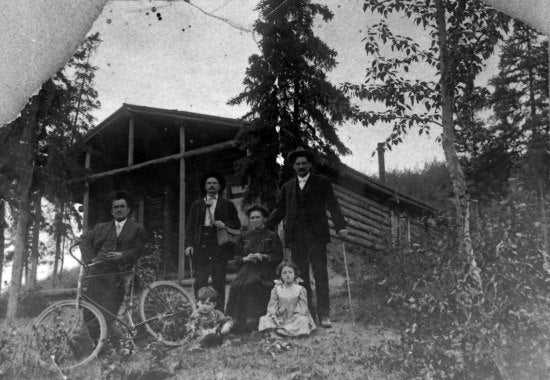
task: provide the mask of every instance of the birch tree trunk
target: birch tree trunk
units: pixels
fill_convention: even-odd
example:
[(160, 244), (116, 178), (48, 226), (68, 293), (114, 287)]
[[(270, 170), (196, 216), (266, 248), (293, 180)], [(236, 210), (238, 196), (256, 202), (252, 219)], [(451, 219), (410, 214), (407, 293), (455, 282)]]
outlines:
[(33, 223), (32, 242), (32, 247), (30, 265), (30, 278), (27, 287), (29, 290), (33, 290), (36, 286), (37, 280), (37, 272), (39, 260), (39, 246), (40, 242), (39, 237), (40, 231), (41, 213), (42, 195), (40, 191), (38, 191), (33, 195), (34, 217)]
[(1, 292), (3, 281), (2, 276), (3, 272), (3, 268), (5, 251), (5, 226), (6, 228), (5, 221), (5, 202), (4, 200), (0, 200), (0, 290)]
[[(29, 247), (31, 246), (29, 240), (30, 239), (29, 232), (30, 227), (32, 223), (31, 221), (32, 219), (31, 211), (32, 209), (32, 201), (29, 201), (29, 207), (28, 211), (29, 215), (27, 223), (27, 235), (24, 240), (23, 251), (23, 265), (22, 278), (24, 275), (24, 284), (29, 284), (30, 271), (29, 270), (30, 260)], [(22, 280), (21, 283), (23, 284)]]
[(62, 210), (59, 202), (56, 206), (56, 212), (54, 225), (55, 237), (55, 245), (54, 262), (54, 266), (52, 276), (52, 285), (55, 287), (57, 281), (57, 277), (58, 271), (61, 247), (61, 239), (62, 235), (61, 230), (63, 221)]
[(478, 289), (482, 289), (482, 285), (480, 273), (474, 254), (470, 232), (470, 217), (468, 193), (463, 169), (460, 163), (455, 144), (456, 138), (453, 119), (455, 98), (454, 93), (454, 80), (450, 66), (452, 62), (453, 46), (449, 46), (444, 0), (436, 0), (436, 17), (439, 45), (441, 79), (440, 80), (441, 91), (442, 129), (442, 146), (445, 155), (447, 167), (452, 181), (455, 200), (457, 223), (457, 229), (460, 247), (460, 251), (464, 253), (468, 262), (468, 273)]

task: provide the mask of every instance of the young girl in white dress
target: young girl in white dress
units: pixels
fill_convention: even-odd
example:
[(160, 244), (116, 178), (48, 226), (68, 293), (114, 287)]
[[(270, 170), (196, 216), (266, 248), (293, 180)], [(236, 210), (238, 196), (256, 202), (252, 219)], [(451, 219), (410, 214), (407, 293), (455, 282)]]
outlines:
[(275, 286), (271, 292), (271, 296), (267, 310), (267, 315), (261, 317), (259, 323), (259, 331), (269, 331), (272, 337), (283, 336), (298, 336), (309, 335), (316, 327), (308, 308), (307, 299), (307, 294), (305, 288), (299, 285), (295, 281), (298, 275), (298, 270), (295, 264), (289, 261), (283, 261), (277, 268), (277, 276), (280, 280), (275, 280)]

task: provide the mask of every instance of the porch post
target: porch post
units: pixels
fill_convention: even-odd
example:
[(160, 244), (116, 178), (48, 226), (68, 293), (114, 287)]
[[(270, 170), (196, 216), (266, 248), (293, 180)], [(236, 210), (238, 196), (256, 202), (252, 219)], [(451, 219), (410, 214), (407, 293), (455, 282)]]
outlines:
[(142, 225), (144, 224), (144, 212), (145, 200), (143, 195), (141, 195), (138, 202), (138, 216), (137, 214), (138, 223)]
[(386, 182), (385, 169), (385, 160), (384, 155), (385, 147), (385, 143), (378, 143), (377, 146), (378, 155), (379, 173), (379, 178), (380, 182), (384, 183)]
[(173, 204), (171, 188), (167, 185), (164, 189), (164, 199), (163, 222), (163, 257), (162, 255), (163, 266), (166, 268), (168, 264), (171, 259), (170, 254), (170, 250), (172, 243), (173, 237), (171, 233), (171, 215), (173, 215), (171, 211), (173, 206)]
[[(83, 198), (83, 231), (86, 232), (89, 226), (89, 182), (86, 180), (84, 193)], [(85, 168), (87, 173), (91, 167), (91, 152), (90, 148), (86, 148), (85, 164)]]
[[(185, 159), (183, 156), (180, 160), (179, 187), (179, 236), (178, 251), (179, 255), (178, 264), (178, 279), (185, 279), (185, 227), (186, 223), (185, 216), (185, 201), (186, 203), (185, 195), (186, 191), (185, 184)], [(185, 152), (185, 131), (183, 126), (180, 126), (180, 153)]]
[(129, 124), (129, 128), (128, 149), (128, 166), (132, 166), (134, 162), (134, 117), (130, 117)]

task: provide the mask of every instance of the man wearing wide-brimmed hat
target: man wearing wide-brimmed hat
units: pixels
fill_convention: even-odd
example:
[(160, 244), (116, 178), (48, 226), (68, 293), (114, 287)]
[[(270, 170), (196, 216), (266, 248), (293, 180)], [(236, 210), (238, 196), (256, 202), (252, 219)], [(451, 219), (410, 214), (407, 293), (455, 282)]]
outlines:
[(236, 208), (232, 202), (223, 198), (221, 194), (225, 188), (225, 179), (218, 173), (211, 172), (204, 174), (199, 183), (199, 187), (206, 196), (192, 203), (186, 226), (186, 247), (185, 254), (192, 256), (195, 298), (199, 289), (208, 285), (208, 276), (212, 276), (212, 286), (218, 293), (219, 297), (217, 308), (223, 311), (225, 303), (225, 281), (227, 265), (227, 259), (231, 254), (232, 247), (218, 246), (217, 230), (229, 228), (240, 229), (240, 222)]
[[(328, 219), (326, 214), (327, 208), (330, 213), (336, 230), (341, 237), (346, 237), (348, 233), (343, 215), (329, 180), (322, 176), (310, 173), (314, 162), (314, 153), (300, 147), (289, 153), (287, 160), (292, 164), (297, 176), (283, 185), (280, 190), (276, 205), (266, 223), (267, 228), (274, 229), (284, 217), (284, 234), (285, 246), (291, 249), (292, 259), (297, 265), (301, 272), (308, 295), (308, 301), (312, 315), (317, 317), (323, 327), (331, 327), (326, 247), (330, 239)], [(317, 307), (315, 311), (312, 306), (312, 293), (309, 275), (309, 267), (310, 263), (312, 268), (315, 281)]]

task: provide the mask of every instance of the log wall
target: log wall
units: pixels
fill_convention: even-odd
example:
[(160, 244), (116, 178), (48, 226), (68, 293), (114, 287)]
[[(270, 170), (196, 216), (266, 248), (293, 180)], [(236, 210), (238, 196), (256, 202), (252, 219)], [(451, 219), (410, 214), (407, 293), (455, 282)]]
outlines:
[[(348, 235), (347, 241), (370, 249), (380, 250), (386, 248), (390, 244), (399, 242), (410, 244), (419, 238), (425, 231), (425, 227), (419, 217), (409, 214), (381, 203), (355, 191), (349, 189), (339, 184), (333, 183), (333, 188), (347, 223)], [(331, 219), (329, 214), (329, 221), (330, 233), (333, 238), (338, 238)]]

